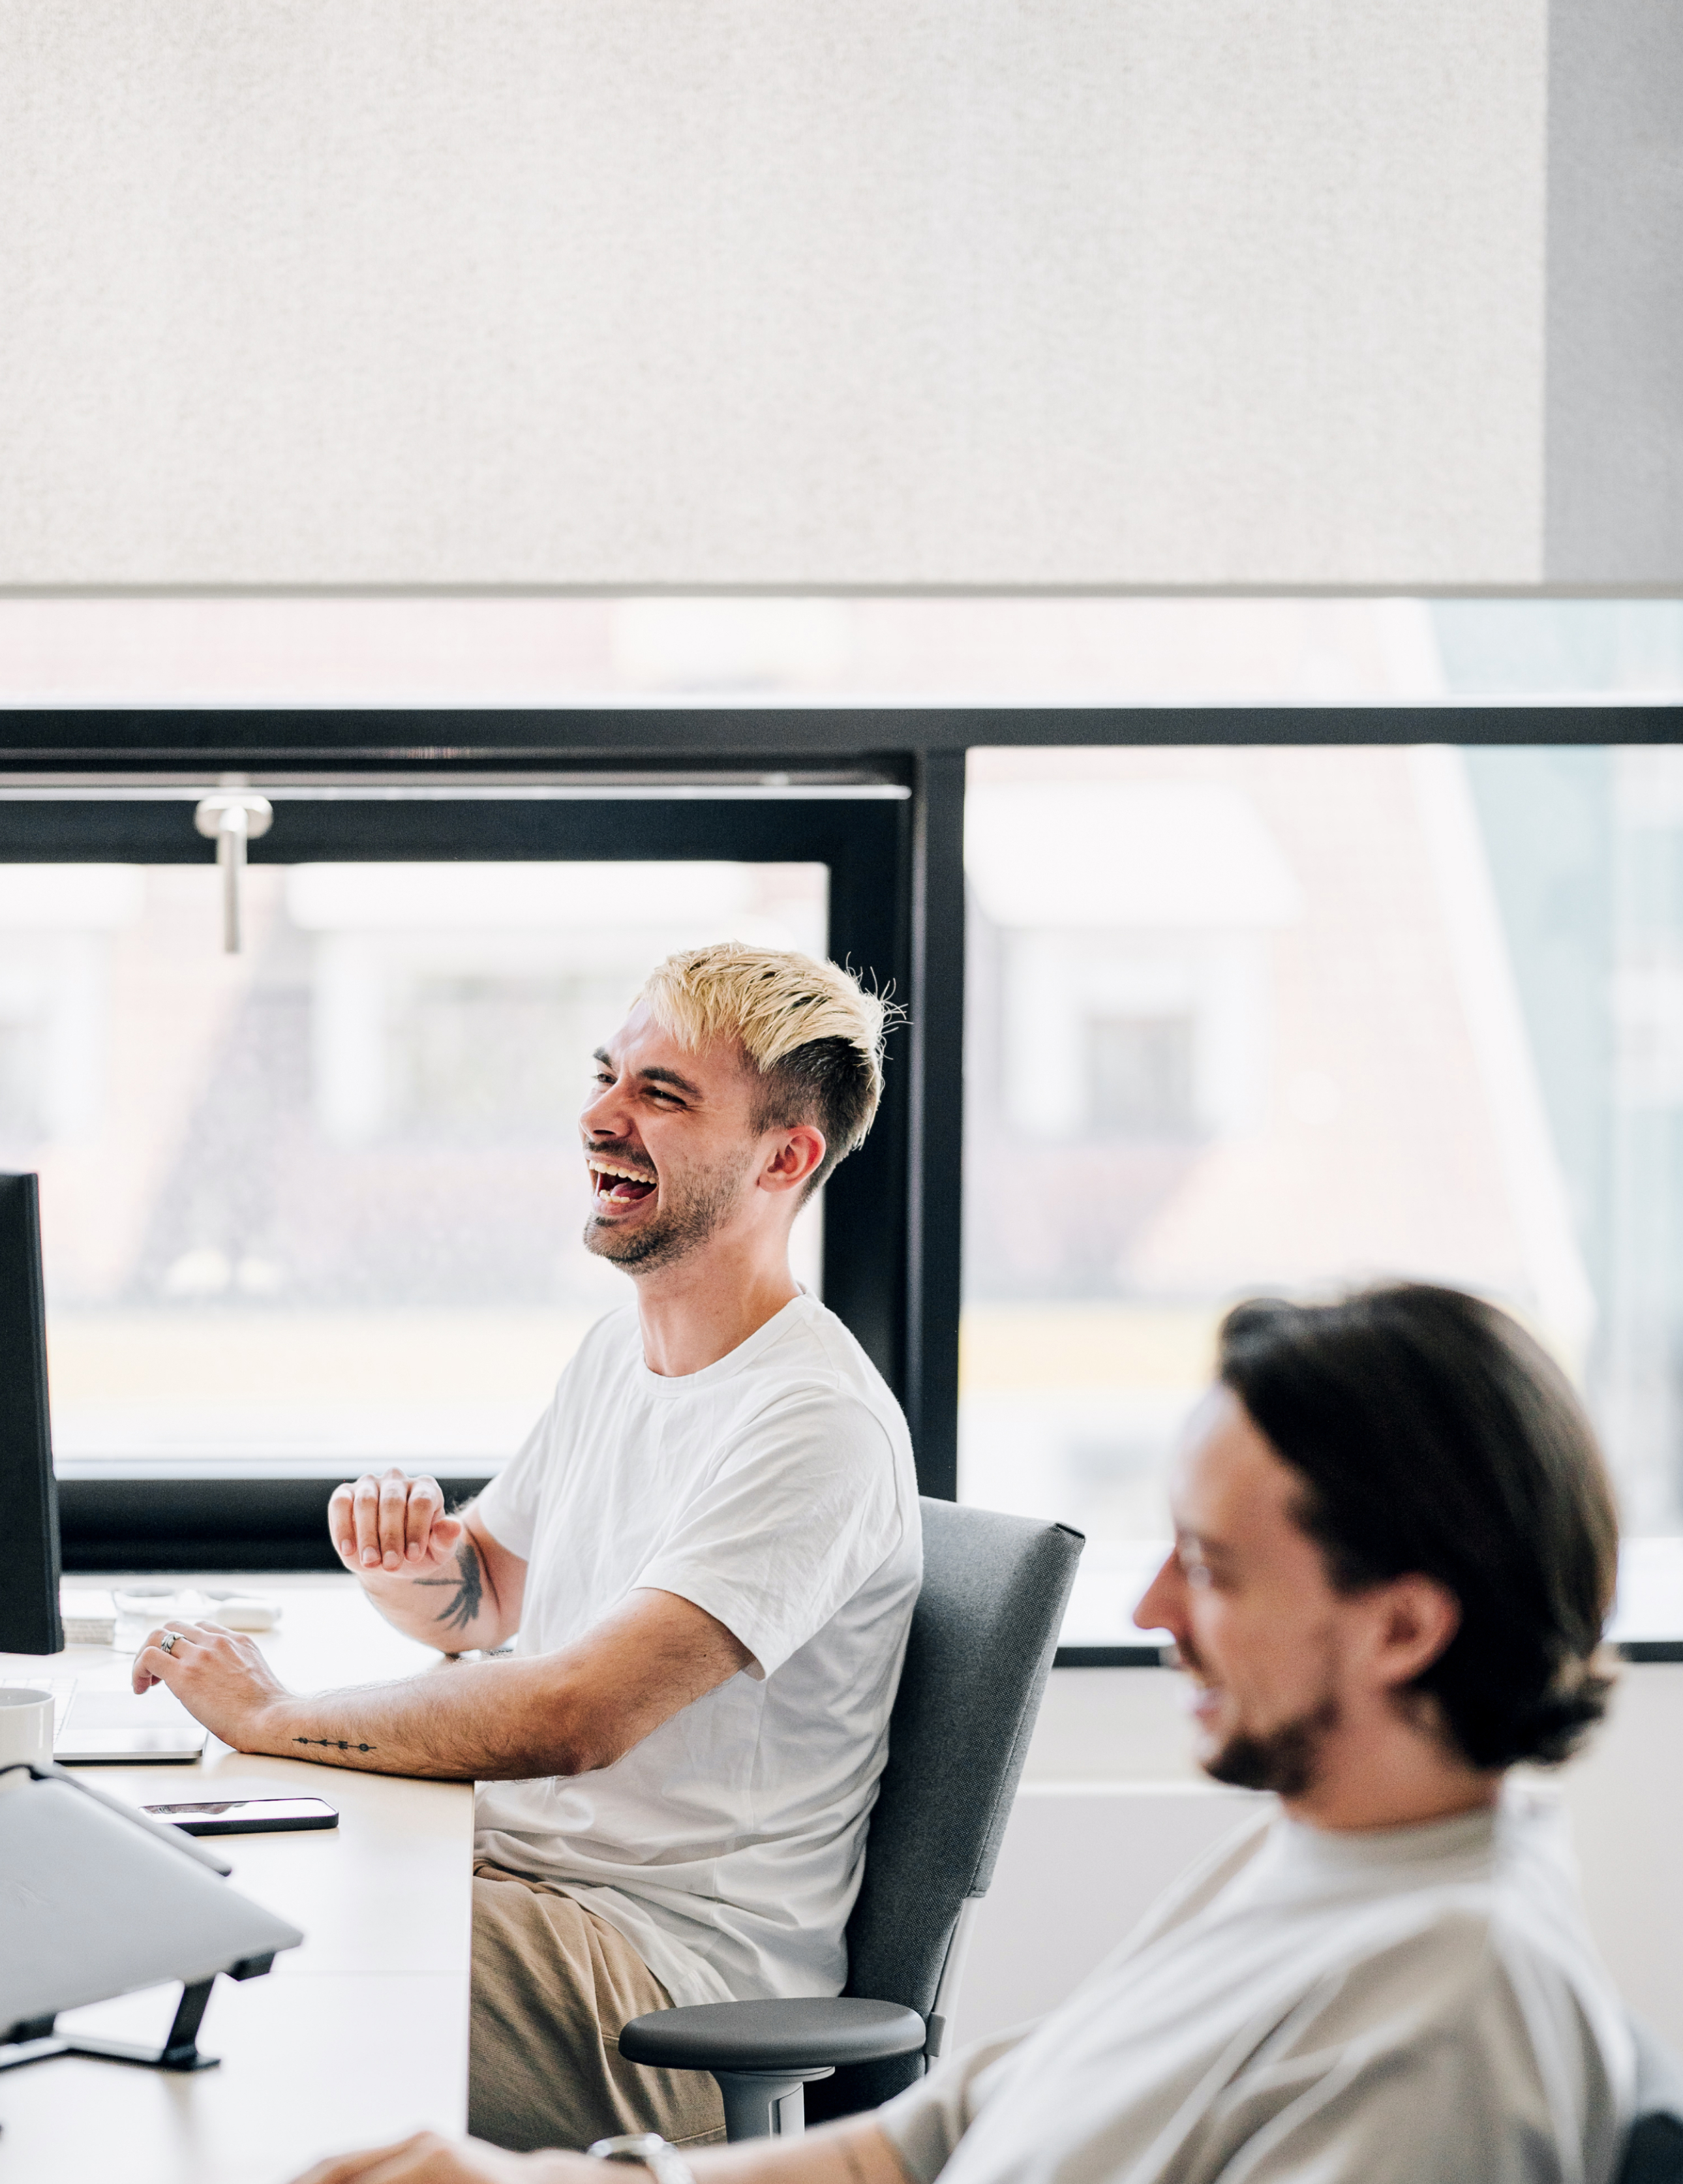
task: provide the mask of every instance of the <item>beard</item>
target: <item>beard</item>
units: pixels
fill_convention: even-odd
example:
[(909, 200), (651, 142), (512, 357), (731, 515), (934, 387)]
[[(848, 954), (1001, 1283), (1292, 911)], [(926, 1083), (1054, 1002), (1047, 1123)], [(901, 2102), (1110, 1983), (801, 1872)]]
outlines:
[[(1313, 1786), (1320, 1772), (1320, 1753), (1326, 1739), (1340, 1723), (1340, 1710), (1336, 1696), (1328, 1689), (1312, 1708), (1262, 1732), (1237, 1729), (1210, 1757), (1199, 1762), (1203, 1771), (1215, 1780), (1233, 1786), (1273, 1792), (1287, 1799), (1301, 1797)], [(1196, 1671), (1202, 1665), (1190, 1644), (1182, 1644), (1176, 1648), (1180, 1665)]]
[(1264, 1732), (1235, 1731), (1212, 1757), (1200, 1763), (1204, 1771), (1217, 1781), (1241, 1788), (1273, 1791), (1287, 1799), (1301, 1797), (1313, 1787), (1318, 1775), (1320, 1752), (1326, 1737), (1339, 1724), (1337, 1702), (1329, 1696), (1309, 1711)]
[[(753, 1154), (751, 1147), (714, 1167), (683, 1178), (662, 1177), (661, 1184), (668, 1201), (660, 1212), (627, 1234), (591, 1212), (586, 1222), (582, 1240), (587, 1250), (628, 1272), (648, 1272), (671, 1266), (707, 1243), (733, 1208)], [(605, 1159), (615, 1157), (615, 1148), (598, 1148)]]

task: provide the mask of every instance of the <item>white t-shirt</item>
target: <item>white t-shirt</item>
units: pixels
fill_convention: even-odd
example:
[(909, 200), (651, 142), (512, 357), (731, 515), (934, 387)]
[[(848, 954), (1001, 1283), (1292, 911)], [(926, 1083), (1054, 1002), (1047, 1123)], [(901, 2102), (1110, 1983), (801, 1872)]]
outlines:
[(853, 1904), (921, 1568), (921, 1527), (909, 1434), (896, 1401), (855, 1340), (834, 1314), (803, 1293), (729, 1355), (691, 1376), (662, 1377), (647, 1368), (634, 1306), (594, 1326), (563, 1373), (553, 1402), (518, 1456), (480, 1496), (476, 1514), (491, 1535), (528, 1563), (519, 1654), (545, 1654), (578, 1639), (637, 1586), (681, 1595), (717, 1618), (751, 1651), (764, 1676), (745, 1669), (672, 1717), (610, 1766), (574, 1777), (482, 1784), (478, 1791), (476, 1853), (507, 1869), (562, 1887), (623, 1933), (677, 2003), (839, 1992), (846, 1975), (844, 1925)]
[(1541, 1793), (1509, 1789), (1500, 1811), (1378, 1834), (1328, 1834), (1276, 1817), (1218, 1847), (1060, 2009), (1041, 2023), (956, 2056), (878, 2113), (917, 2184), (1605, 2184), (1614, 2172), (1632, 2109), (1635, 2064), (1629, 2023), (1585, 1930), (1563, 1815)]

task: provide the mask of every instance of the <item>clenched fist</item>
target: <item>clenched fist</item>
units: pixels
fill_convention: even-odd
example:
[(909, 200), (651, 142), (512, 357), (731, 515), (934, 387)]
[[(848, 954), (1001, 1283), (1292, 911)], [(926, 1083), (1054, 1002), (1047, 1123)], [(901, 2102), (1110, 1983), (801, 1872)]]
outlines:
[(444, 1513), (443, 1494), (436, 1480), (426, 1476), (410, 1478), (393, 1465), (382, 1474), (365, 1474), (353, 1484), (340, 1485), (331, 1497), (328, 1512), (330, 1537), (346, 1568), (359, 1576), (379, 1570), (415, 1577), (454, 1562), (466, 1530), (460, 1518)]

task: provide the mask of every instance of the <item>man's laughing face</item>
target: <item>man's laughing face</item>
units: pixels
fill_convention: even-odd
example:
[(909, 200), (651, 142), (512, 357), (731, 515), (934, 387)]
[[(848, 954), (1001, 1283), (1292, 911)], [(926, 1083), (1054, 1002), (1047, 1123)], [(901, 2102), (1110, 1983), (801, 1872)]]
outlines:
[(742, 1207), (755, 1162), (758, 1134), (753, 1124), (753, 1078), (744, 1057), (728, 1046), (694, 1053), (682, 1046), (638, 1004), (619, 1033), (596, 1056), (595, 1093), (580, 1120), (593, 1195), (583, 1240), (588, 1250), (632, 1272), (649, 1271), (674, 1263), (715, 1237)]

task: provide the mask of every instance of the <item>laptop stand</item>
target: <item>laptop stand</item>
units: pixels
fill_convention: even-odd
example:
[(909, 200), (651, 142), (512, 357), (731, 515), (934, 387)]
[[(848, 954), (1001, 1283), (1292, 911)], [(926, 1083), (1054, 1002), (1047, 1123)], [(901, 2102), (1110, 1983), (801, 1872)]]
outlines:
[(76, 2055), (180, 2072), (189, 2072), (215, 2066), (220, 2059), (203, 2055), (197, 2047), (197, 2036), (215, 1981), (207, 1981), (185, 1986), (165, 2044), (161, 2050), (95, 2038), (54, 2036), (55, 2018), (45, 2018), (16, 2028), (20, 2036), (15, 2043), (0, 2050), (0, 2071), (63, 2056)]
[[(221, 2059), (203, 2054), (197, 2046), (198, 2035), (215, 1981), (212, 1978), (185, 1986), (166, 2042), (161, 2049), (89, 2036), (56, 2035), (54, 2017), (49, 2016), (15, 2026), (15, 2040), (0, 2048), (0, 2071), (65, 2056), (78, 2056), (181, 2073), (216, 2067)], [(256, 1976), (270, 1970), (272, 1956), (246, 1960), (230, 1969), (230, 1975), (237, 1979)]]

